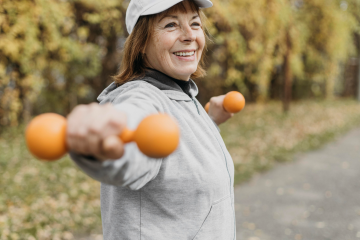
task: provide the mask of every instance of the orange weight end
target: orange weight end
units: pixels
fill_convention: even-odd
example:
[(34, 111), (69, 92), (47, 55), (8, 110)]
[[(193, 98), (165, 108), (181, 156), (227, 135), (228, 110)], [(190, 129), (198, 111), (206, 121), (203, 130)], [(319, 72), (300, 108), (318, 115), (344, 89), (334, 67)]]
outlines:
[(163, 114), (155, 114), (147, 117), (139, 124), (134, 137), (135, 141), (142, 152), (146, 155), (153, 158), (161, 158), (165, 157), (169, 155), (174, 151), (175, 151), (179, 143), (180, 131), (178, 125), (170, 116)]
[(56, 160), (60, 158), (67, 152), (66, 147), (66, 120), (63, 116), (53, 113), (48, 113), (37, 116), (28, 125), (25, 133), (27, 146), (30, 152), (36, 157), (43, 160), (52, 161)]
[(242, 94), (236, 91), (232, 91), (228, 93), (227, 93), (224, 99), (223, 104), (225, 110), (231, 113), (236, 113), (240, 111), (244, 108), (245, 104), (245, 99)]
[(207, 113), (208, 113), (210, 105), (210, 102), (209, 102), (205, 105), (205, 109)]

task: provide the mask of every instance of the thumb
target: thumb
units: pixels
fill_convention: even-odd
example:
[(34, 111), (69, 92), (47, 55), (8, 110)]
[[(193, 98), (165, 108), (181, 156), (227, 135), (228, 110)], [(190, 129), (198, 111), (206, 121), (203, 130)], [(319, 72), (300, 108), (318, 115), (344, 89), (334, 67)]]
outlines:
[(109, 159), (117, 159), (122, 157), (124, 153), (124, 147), (123, 142), (118, 138), (120, 137), (116, 136), (112, 135), (114, 136), (110, 136), (104, 139), (102, 143), (102, 155), (106, 156)]

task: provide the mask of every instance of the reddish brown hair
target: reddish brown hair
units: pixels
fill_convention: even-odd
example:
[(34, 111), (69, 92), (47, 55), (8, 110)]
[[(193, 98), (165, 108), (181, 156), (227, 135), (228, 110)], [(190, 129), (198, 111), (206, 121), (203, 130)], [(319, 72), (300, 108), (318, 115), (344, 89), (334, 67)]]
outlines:
[[(187, 13), (186, 7), (184, 3), (186, 1), (188, 2), (192, 11), (198, 13), (201, 20), (205, 37), (210, 39), (204, 26), (204, 22), (205, 16), (194, 1), (195, 0), (184, 0), (167, 10), (158, 14), (143, 16), (140, 17), (132, 32), (126, 40), (123, 51), (123, 57), (119, 73), (113, 77), (116, 84), (120, 85), (144, 75), (147, 66), (144, 54), (146, 48), (153, 34), (156, 18), (160, 14), (160, 18), (168, 14), (172, 14), (176, 12)], [(193, 78), (198, 78), (206, 75), (204, 68), (205, 62), (204, 60), (207, 47), (205, 42), (204, 51), (199, 62), (197, 69), (190, 77)]]

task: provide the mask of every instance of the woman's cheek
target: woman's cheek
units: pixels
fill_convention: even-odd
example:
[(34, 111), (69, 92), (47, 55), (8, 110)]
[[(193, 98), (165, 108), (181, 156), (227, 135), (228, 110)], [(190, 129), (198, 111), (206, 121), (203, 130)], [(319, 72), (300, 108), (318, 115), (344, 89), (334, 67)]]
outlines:
[(198, 50), (197, 59), (198, 64), (199, 63), (201, 58), (202, 52), (202, 50)]
[(158, 40), (158, 41), (161, 45), (163, 47), (169, 47), (167, 46), (172, 45), (171, 43), (173, 42), (173, 38), (174, 38), (173, 34), (170, 32), (166, 32), (162, 33), (157, 36)]
[(205, 46), (205, 38), (204, 34), (201, 34), (199, 38), (200, 39), (199, 44), (200, 49), (201, 47), (201, 50), (202, 52)]

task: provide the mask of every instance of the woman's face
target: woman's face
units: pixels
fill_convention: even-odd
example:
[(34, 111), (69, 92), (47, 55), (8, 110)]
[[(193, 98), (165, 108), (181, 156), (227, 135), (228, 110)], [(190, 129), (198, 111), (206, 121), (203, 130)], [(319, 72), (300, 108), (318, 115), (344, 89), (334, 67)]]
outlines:
[(187, 81), (190, 77), (197, 69), (198, 64), (201, 58), (205, 43), (205, 37), (203, 32), (200, 18), (196, 12), (192, 12), (188, 2), (184, 2), (188, 13), (177, 12), (170, 15), (166, 15), (162, 18), (158, 17), (155, 21), (154, 31), (149, 43), (145, 51), (147, 59), (147, 64), (152, 68), (162, 72), (174, 78)]

